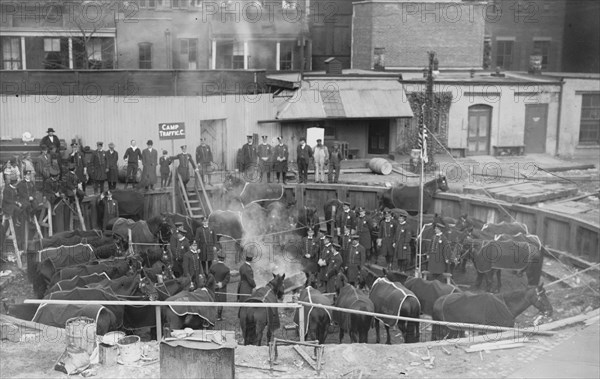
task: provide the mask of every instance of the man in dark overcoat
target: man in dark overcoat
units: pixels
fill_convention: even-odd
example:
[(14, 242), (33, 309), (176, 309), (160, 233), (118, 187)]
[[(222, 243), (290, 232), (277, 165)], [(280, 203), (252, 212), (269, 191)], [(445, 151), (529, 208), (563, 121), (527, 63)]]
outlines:
[(253, 140), (253, 136), (249, 135), (247, 137), (247, 143), (243, 145), (242, 150), (242, 169), (245, 174), (250, 178), (252, 178), (252, 172), (257, 169), (258, 159), (257, 148), (255, 144), (254, 146)]
[(358, 207), (358, 215), (355, 220), (356, 234), (360, 235), (359, 236), (359, 244), (365, 248), (366, 252), (366, 259), (370, 260), (371, 256), (372, 242), (371, 236), (373, 227), (371, 222), (366, 216), (366, 211), (364, 207)]
[(361, 270), (364, 265), (366, 261), (366, 252), (364, 247), (359, 243), (360, 237), (359, 235), (353, 235), (352, 238), (352, 244), (351, 244), (348, 256), (348, 260), (345, 264), (349, 283), (353, 285), (358, 285), (359, 277)]
[(200, 252), (200, 259), (204, 266), (206, 272), (209, 272), (211, 266), (214, 260), (214, 255), (217, 250), (217, 239), (216, 234), (213, 229), (209, 225), (209, 220), (206, 216), (201, 216), (201, 221), (202, 225), (198, 227), (195, 233), (195, 240), (197, 241)]
[(385, 257), (388, 269), (391, 269), (391, 266), (394, 255), (394, 246), (396, 234), (397, 226), (396, 221), (392, 219), (391, 211), (386, 207), (384, 210), (384, 217), (379, 223), (377, 244), (379, 248), (379, 255)]
[(240, 265), (239, 269), (240, 279), (237, 290), (238, 295), (237, 300), (239, 302), (243, 302), (250, 297), (244, 295), (251, 295), (256, 285), (254, 278), (254, 274), (253, 269), (251, 265), (253, 258), (253, 254), (250, 250), (246, 254), (245, 262)]
[(273, 148), (273, 168), (276, 173), (277, 181), (280, 184), (280, 177), (283, 184), (286, 184), (286, 177), (288, 169), (288, 163), (289, 153), (288, 146), (283, 143), (282, 137), (277, 137), (278, 141), (278, 145)]
[[(210, 148), (206, 143), (205, 138), (200, 138), (201, 143), (196, 149), (196, 162), (200, 171), (202, 183), (206, 183), (211, 186), (211, 164), (213, 161), (213, 156), (212, 152)], [(208, 183), (206, 181), (207, 178)]]
[(448, 271), (448, 262), (446, 262), (446, 255), (452, 247), (450, 242), (443, 233), (445, 226), (443, 223), (434, 224), (434, 236), (433, 236), (427, 252), (427, 269), (431, 275), (431, 280), (437, 280), (442, 281), (442, 274)]
[(153, 141), (148, 139), (147, 144), (147, 148), (142, 151), (142, 162), (143, 166), (142, 175), (142, 181), (144, 184), (146, 190), (149, 189), (153, 190), (155, 184), (157, 180), (157, 175), (156, 170), (158, 163), (158, 151), (153, 148)]
[(260, 182), (262, 182), (266, 172), (267, 179), (267, 183), (271, 183), (272, 159), (273, 149), (271, 145), (267, 143), (268, 136), (262, 136), (262, 143), (258, 147), (257, 151), (258, 157), (258, 162), (260, 173)]
[(92, 157), (90, 165), (90, 171), (92, 181), (93, 179), (94, 194), (100, 193), (104, 192), (104, 183), (107, 178), (108, 167), (106, 153), (103, 149), (103, 142), (97, 142), (97, 150), (92, 153)]
[(118, 158), (119, 160), (118, 152), (114, 150), (115, 145), (112, 141), (109, 144), (109, 149), (106, 153), (107, 170), (107, 174), (108, 190), (116, 190), (116, 185), (118, 181)]
[(333, 244), (332, 253), (328, 263), (325, 277), (327, 281), (327, 293), (331, 293), (335, 292), (335, 278), (338, 273), (342, 272), (343, 261), (341, 256), (339, 252), (342, 247), (338, 244)]
[[(226, 293), (227, 291), (227, 286), (230, 280), (230, 269), (224, 264), (225, 258), (225, 253), (221, 248), (217, 252), (217, 262), (211, 266), (210, 273), (214, 276), (215, 284), (215, 297), (216, 302), (227, 302), (227, 297)], [(223, 307), (219, 306), (217, 309), (217, 320), (222, 320), (222, 315)]]
[(407, 222), (408, 214), (405, 210), (400, 210), (398, 216), (398, 227), (396, 233), (395, 243), (396, 255), (396, 261), (392, 263), (397, 264), (400, 271), (407, 271), (412, 256), (411, 251), (410, 244), (412, 237), (412, 232)]

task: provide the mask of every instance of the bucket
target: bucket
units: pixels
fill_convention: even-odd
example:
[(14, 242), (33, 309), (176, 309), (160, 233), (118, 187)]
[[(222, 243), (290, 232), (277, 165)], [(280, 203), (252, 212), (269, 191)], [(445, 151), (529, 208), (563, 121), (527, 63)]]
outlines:
[(388, 175), (392, 172), (392, 165), (386, 159), (382, 158), (374, 158), (370, 160), (368, 165), (371, 170), (377, 174)]
[(117, 345), (119, 349), (120, 357), (120, 361), (123, 363), (133, 363), (137, 361), (141, 358), (141, 352), (140, 336), (129, 336), (122, 338), (118, 341)]
[(90, 356), (95, 348), (96, 340), (96, 332), (97, 326), (94, 320), (88, 317), (75, 317), (66, 321), (65, 327), (67, 339), (67, 345), (72, 345), (86, 351)]
[(112, 346), (116, 346), (118, 342), (120, 339), (125, 337), (127, 335), (123, 332), (119, 331), (113, 331), (108, 333), (107, 333), (101, 338), (101, 342), (106, 345)]
[(99, 346), (99, 363), (103, 365), (111, 366), (117, 364), (117, 359), (119, 354), (119, 350), (117, 346), (109, 345), (110, 344), (101, 343)]

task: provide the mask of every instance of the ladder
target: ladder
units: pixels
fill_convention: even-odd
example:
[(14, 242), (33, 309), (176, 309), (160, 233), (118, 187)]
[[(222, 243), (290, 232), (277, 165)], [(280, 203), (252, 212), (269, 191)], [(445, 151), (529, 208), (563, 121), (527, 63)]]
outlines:
[(12, 240), (14, 248), (17, 264), (19, 269), (23, 269), (21, 258), (21, 253), (22, 253), (19, 249), (18, 245), (17, 236), (12, 216), (2, 215), (2, 225), (4, 225), (4, 222), (8, 220), (9, 226), (7, 239)]
[[(187, 189), (184, 185), (181, 176), (177, 174), (177, 182), (178, 182), (182, 200), (188, 216), (197, 220), (201, 215), (208, 215), (213, 211), (203, 185), (199, 177), (197, 172), (194, 171), (196, 180), (192, 189)], [(202, 190), (203, 196), (200, 194)]]
[(85, 221), (84, 220), (79, 202), (76, 196), (74, 202), (76, 206), (76, 207), (75, 211), (68, 203), (68, 201), (63, 199), (67, 206), (71, 211), (71, 213), (69, 219), (69, 224), (70, 230), (74, 230), (73, 227), (74, 221), (74, 217), (77, 217), (78, 221), (80, 224), (82, 231), (86, 231)]
[(39, 223), (36, 218), (36, 228), (44, 227), (48, 229), (48, 236), (52, 236), (53, 234), (52, 206), (51, 204), (47, 199), (41, 211), (39, 218)]

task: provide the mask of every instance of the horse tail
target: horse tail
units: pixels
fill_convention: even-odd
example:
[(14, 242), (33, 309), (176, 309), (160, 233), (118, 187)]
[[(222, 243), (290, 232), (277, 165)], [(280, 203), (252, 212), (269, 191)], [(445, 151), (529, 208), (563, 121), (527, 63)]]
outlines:
[[(371, 328), (372, 324), (372, 316), (354, 314), (350, 314), (350, 329), (358, 332), (359, 339), (359, 343), (368, 343), (368, 333)], [(358, 310), (364, 311), (368, 312), (373, 310), (369, 310), (366, 306), (361, 306)]]
[(256, 321), (254, 317), (254, 309), (249, 308), (247, 313), (246, 311), (245, 322), (246, 326), (244, 336), (244, 345), (251, 345), (255, 343), (256, 331)]
[(324, 344), (328, 333), (328, 328), (330, 321), (329, 315), (323, 309), (316, 318), (315, 322), (316, 326), (316, 337), (320, 344)]

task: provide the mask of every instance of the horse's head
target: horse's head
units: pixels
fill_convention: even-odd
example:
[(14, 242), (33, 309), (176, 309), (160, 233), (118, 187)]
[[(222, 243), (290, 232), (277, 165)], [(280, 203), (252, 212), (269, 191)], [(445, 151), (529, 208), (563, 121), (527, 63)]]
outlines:
[(319, 283), (317, 275), (313, 272), (311, 272), (305, 271), (306, 280), (305, 283), (305, 287), (309, 287), (308, 286), (315, 288), (318, 288), (318, 283)]
[(334, 282), (335, 291), (338, 296), (340, 291), (348, 282), (347, 276), (340, 272), (335, 277)]
[(154, 301), (159, 299), (159, 295), (155, 285), (148, 276), (144, 275), (145, 276), (140, 276), (139, 281), (139, 289), (143, 296), (149, 300)]
[(445, 192), (449, 190), (449, 188), (446, 177), (442, 175), (439, 175), (437, 179), (436, 178), (437, 187), (440, 191)]
[(409, 276), (401, 272), (397, 271), (387, 271), (384, 267), (383, 271), (384, 277), (385, 277), (392, 282), (397, 282), (403, 284), (404, 284), (409, 277)]
[(359, 274), (360, 278), (359, 279), (359, 283), (361, 288), (371, 288), (374, 282), (378, 277), (373, 271), (365, 266), (362, 266)]
[(285, 288), (284, 287), (285, 274), (279, 275), (278, 273), (277, 275), (273, 274), (273, 278), (268, 284), (276, 295), (278, 299), (282, 299), (283, 297)]
[(168, 219), (163, 217), (160, 222), (154, 235), (156, 236), (159, 243), (165, 245), (163, 244), (168, 244), (173, 233), (171, 226), (171, 225), (168, 220)]
[(540, 283), (538, 286), (534, 287), (527, 291), (527, 295), (530, 299), (531, 303), (544, 315), (551, 316), (553, 312), (553, 308), (547, 296), (545, 288), (543, 287), (543, 283)]

